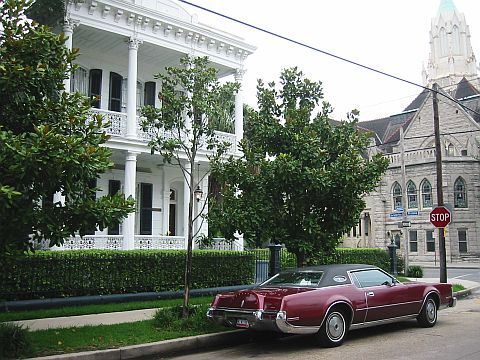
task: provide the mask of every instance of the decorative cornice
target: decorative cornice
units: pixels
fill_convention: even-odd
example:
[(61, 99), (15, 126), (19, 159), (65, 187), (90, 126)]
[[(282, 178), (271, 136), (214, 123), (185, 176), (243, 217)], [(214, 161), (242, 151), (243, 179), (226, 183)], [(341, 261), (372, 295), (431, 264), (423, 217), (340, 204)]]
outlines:
[[(167, 41), (181, 45), (189, 44), (203, 50), (206, 54), (210, 53), (216, 57), (220, 57), (226, 60), (242, 61), (256, 49), (252, 46), (244, 43), (236, 36), (230, 37), (226, 34), (203, 27), (193, 20), (189, 21), (184, 18), (176, 18), (169, 14), (138, 6), (133, 3), (114, 0), (84, 0), (80, 1), (69, 0), (69, 5), (67, 12), (78, 13), (81, 19), (91, 17), (93, 21), (97, 21), (117, 27), (134, 27), (135, 34), (141, 35), (146, 41), (150, 37), (160, 40), (157, 35), (163, 30), (163, 34)], [(85, 20), (85, 24), (91, 24), (90, 21)]]

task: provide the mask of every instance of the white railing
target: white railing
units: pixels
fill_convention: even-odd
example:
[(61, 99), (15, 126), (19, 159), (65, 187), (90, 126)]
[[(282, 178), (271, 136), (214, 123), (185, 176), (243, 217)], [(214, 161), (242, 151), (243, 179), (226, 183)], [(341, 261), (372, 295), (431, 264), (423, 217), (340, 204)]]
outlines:
[(228, 250), (243, 251), (244, 249), (243, 245), (243, 241), (238, 240), (232, 241), (227, 241), (223, 238), (214, 238), (214, 242), (209, 246), (203, 247), (204, 249), (213, 250)]
[(109, 126), (105, 129), (107, 134), (115, 136), (119, 136), (124, 137), (126, 134), (126, 128), (127, 114), (125, 113), (116, 112), (92, 108), (91, 110), (92, 114), (99, 115), (103, 116), (104, 123), (109, 123)]
[(185, 242), (185, 237), (181, 236), (166, 236), (144, 235), (135, 235), (134, 244), (134, 248), (136, 249), (151, 250), (156, 249), (169, 250), (173, 249), (180, 250), (186, 249)]
[[(90, 113), (103, 116), (104, 122), (109, 124), (105, 130), (108, 135), (122, 137), (126, 136), (127, 113), (109, 111), (101, 109), (92, 108)], [(228, 149), (228, 153), (235, 153), (237, 150), (237, 142), (236, 135), (234, 134), (217, 131), (215, 131), (215, 136), (219, 142), (228, 142), (230, 145)], [(142, 141), (148, 142), (156, 136), (157, 136), (157, 129), (151, 129), (143, 130), (141, 124), (142, 118), (137, 115), (137, 138)], [(171, 131), (163, 131), (161, 135), (166, 139), (174, 137)], [(207, 145), (205, 141), (203, 141), (202, 147), (203, 151), (207, 149)]]
[[(124, 241), (123, 235), (87, 235), (82, 238), (79, 236), (71, 237), (65, 241), (62, 248), (57, 248), (54, 250), (84, 250), (93, 249), (122, 250)], [(186, 250), (185, 237), (181, 236), (142, 235), (135, 235), (134, 242), (134, 249), (143, 250)], [(243, 240), (236, 240), (232, 242), (226, 240), (222, 238), (215, 238), (213, 244), (207, 247), (203, 247), (203, 249), (216, 250), (229, 250), (244, 251)]]
[[(414, 151), (409, 151), (405, 152), (404, 157), (405, 163), (410, 163), (422, 161), (435, 159), (435, 148), (425, 149)], [(401, 153), (396, 153), (394, 154), (385, 154), (385, 157), (390, 161), (390, 165), (401, 165)]]
[(123, 248), (123, 235), (87, 235), (82, 238), (79, 236), (71, 237), (64, 242), (63, 249), (66, 250), (78, 250), (97, 249), (120, 250)]

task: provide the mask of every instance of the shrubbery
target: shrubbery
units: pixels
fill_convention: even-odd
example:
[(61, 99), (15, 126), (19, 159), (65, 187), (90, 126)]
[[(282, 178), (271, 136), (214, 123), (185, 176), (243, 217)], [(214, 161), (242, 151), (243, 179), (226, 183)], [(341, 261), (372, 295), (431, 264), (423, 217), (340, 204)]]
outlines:
[[(78, 296), (171, 291), (183, 290), (185, 262), (185, 251), (177, 250), (139, 250), (129, 251), (107, 250), (82, 250), (80, 251), (41, 251), (14, 259), (7, 260), (5, 271), (0, 272), (0, 299), (13, 300)], [(192, 269), (192, 289), (211, 288), (227, 286), (254, 284), (255, 278), (256, 260), (269, 260), (270, 254), (268, 249), (243, 251), (194, 250)], [(338, 248), (333, 255), (320, 255), (313, 259), (313, 264), (360, 263), (375, 265), (387, 271), (391, 270), (388, 252), (381, 249), (360, 249)], [(296, 267), (296, 260), (294, 255), (282, 249), (280, 256), (282, 269)], [(403, 271), (403, 262), (399, 259), (398, 273)]]
[[(81, 251), (40, 251), (7, 262), (5, 270), (0, 273), (0, 299), (8, 300), (113, 294), (147, 292), (174, 291), (183, 289), (185, 262), (185, 251), (175, 250), (152, 250), (124, 251), (94, 250), (83, 250)], [(253, 282), (255, 268), (252, 254), (236, 251), (225, 251), (200, 250), (194, 251), (192, 269), (192, 288), (204, 288), (248, 284)]]
[(30, 354), (31, 348), (31, 342), (28, 336), (28, 330), (19, 325), (11, 323), (0, 323), (0, 359), (16, 359)]

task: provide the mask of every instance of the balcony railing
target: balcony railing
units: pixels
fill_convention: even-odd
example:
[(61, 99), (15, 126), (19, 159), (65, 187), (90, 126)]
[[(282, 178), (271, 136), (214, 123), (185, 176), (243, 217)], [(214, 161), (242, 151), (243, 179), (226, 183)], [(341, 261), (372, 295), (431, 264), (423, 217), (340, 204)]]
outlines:
[[(123, 235), (87, 235), (82, 238), (79, 236), (71, 237), (64, 242), (63, 250), (87, 250), (91, 249), (114, 250), (122, 250), (124, 243)], [(134, 249), (141, 250), (186, 250), (185, 237), (181, 236), (141, 235), (135, 235), (134, 240)], [(243, 251), (243, 241), (238, 241), (230, 242), (226, 241), (222, 238), (217, 238), (211, 246), (207, 247), (203, 247), (203, 249), (216, 250), (232, 250)]]
[[(425, 149), (413, 151), (405, 151), (404, 157), (405, 163), (411, 163), (422, 162), (426, 160), (431, 160), (435, 159), (435, 148)], [(386, 158), (390, 161), (390, 165), (394, 166), (397, 165), (401, 165), (401, 153), (395, 153), (393, 154), (385, 154)]]
[[(107, 134), (115, 137), (126, 138), (127, 113), (123, 113), (104, 110), (92, 108), (91, 110), (92, 114), (97, 114), (103, 116), (104, 122), (109, 124), (107, 128), (105, 129)], [(229, 153), (235, 153), (237, 150), (237, 142), (236, 135), (234, 134), (217, 131), (215, 131), (215, 135), (220, 142), (227, 142), (231, 144), (228, 150)], [(143, 131), (141, 124), (141, 118), (137, 116), (137, 137), (139, 141), (148, 142), (156, 135), (156, 130), (151, 130)], [(165, 138), (172, 138), (173, 134), (165, 130), (162, 135)], [(202, 149), (206, 150), (208, 145), (204, 142), (203, 143)]]

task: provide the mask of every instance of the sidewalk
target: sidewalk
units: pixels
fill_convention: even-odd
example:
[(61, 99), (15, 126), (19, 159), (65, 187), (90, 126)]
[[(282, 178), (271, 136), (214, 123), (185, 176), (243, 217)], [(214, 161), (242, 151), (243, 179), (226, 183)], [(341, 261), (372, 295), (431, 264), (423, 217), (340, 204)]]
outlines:
[[(459, 262), (451, 262), (447, 261), (447, 265), (446, 263), (447, 268), (457, 268), (476, 269), (480, 269), (480, 263), (478, 262), (469, 262), (465, 261)], [(439, 268), (440, 264), (438, 260), (435, 264), (435, 262), (425, 262), (409, 261), (409, 266), (415, 265), (416, 266), (420, 266), (423, 268)]]

